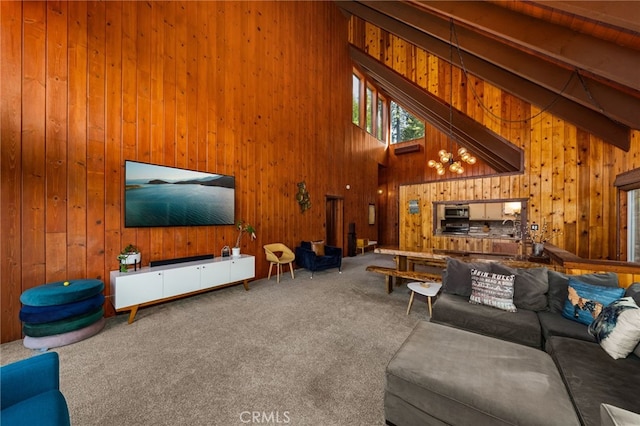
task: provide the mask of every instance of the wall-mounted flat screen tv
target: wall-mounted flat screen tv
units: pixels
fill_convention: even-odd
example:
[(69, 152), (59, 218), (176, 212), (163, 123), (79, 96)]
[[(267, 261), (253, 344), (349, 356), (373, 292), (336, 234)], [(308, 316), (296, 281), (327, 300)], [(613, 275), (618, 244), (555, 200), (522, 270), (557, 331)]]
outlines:
[(207, 226), (214, 225), (233, 225), (235, 218), (235, 178), (231, 176), (203, 172), (126, 160), (125, 165), (125, 227)]

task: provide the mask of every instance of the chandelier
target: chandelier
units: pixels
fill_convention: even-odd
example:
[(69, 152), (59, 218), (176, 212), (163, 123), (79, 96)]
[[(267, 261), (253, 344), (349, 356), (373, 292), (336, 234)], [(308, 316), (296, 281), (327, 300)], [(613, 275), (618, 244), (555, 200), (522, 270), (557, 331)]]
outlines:
[(451, 172), (459, 174), (464, 173), (463, 163), (471, 165), (476, 164), (476, 158), (468, 152), (466, 148), (462, 147), (458, 149), (457, 153), (459, 158), (455, 159), (452, 151), (453, 137), (453, 126), (452, 122), (453, 118), (453, 93), (453, 41), (453, 18), (450, 21), (450, 59), (449, 57), (450, 67), (449, 118), (449, 131), (448, 135), (449, 147), (449, 151), (442, 149), (438, 152), (439, 157), (439, 161), (433, 160), (429, 160), (427, 164), (430, 168), (435, 168), (438, 175), (444, 175), (447, 167)]
[(450, 172), (460, 174), (464, 173), (463, 162), (467, 164), (472, 165), (476, 163), (476, 158), (468, 152), (466, 148), (460, 147), (457, 152), (459, 159), (454, 159), (454, 154), (443, 149), (438, 152), (439, 157), (439, 161), (429, 160), (428, 166), (436, 169), (436, 173), (439, 175), (444, 175), (447, 165)]

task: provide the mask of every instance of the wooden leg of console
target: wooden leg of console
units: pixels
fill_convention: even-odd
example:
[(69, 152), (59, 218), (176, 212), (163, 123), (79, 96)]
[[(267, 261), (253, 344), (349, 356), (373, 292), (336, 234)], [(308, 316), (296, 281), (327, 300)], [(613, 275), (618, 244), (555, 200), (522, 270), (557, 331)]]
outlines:
[(135, 316), (137, 313), (137, 312), (139, 305), (137, 305), (133, 307), (131, 309), (128, 321), (128, 324), (132, 324), (134, 322)]
[(246, 291), (249, 291), (249, 286), (248, 281), (246, 278), (243, 282), (244, 287)]

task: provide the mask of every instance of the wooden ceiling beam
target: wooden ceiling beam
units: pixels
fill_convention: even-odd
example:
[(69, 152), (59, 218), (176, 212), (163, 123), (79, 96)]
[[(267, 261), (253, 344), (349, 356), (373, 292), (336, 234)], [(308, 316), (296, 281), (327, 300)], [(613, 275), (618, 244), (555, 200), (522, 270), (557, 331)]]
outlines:
[(409, 109), (423, 118), (443, 133), (447, 134), (451, 131), (456, 142), (470, 150), (479, 158), (485, 162), (498, 173), (502, 173), (522, 171), (524, 158), (522, 150), (465, 114), (454, 108), (451, 127), (449, 121), (450, 106), (439, 98), (431, 94), (396, 72), (355, 47), (351, 45), (350, 50), (351, 57), (381, 88)]
[(585, 34), (577, 32), (569, 28), (519, 13), (488, 2), (468, 1), (429, 1), (422, 0), (414, 2), (425, 9), (456, 20), (471, 28), (490, 34), (500, 39), (507, 40), (521, 48), (555, 60), (572, 68), (578, 68), (636, 91), (640, 91), (640, 75), (637, 71), (640, 67), (640, 52), (636, 49), (629, 48)]
[[(608, 142), (626, 151), (630, 149), (630, 130), (628, 126), (612, 120), (599, 112), (595, 111), (510, 71), (504, 69), (492, 61), (468, 53), (463, 56), (464, 68), (476, 76), (526, 101), (545, 109)], [(449, 23), (447, 19), (425, 13), (419, 14), (414, 6), (397, 2), (371, 2), (370, 7), (362, 2), (338, 2), (340, 7), (354, 15), (404, 39), (448, 62), (450, 54), (449, 33)], [(547, 71), (545, 61), (527, 61), (528, 72), (545, 78)], [(553, 85), (566, 84), (570, 76), (570, 72), (559, 78), (557, 73), (552, 74)], [(638, 114), (630, 114), (638, 111), (638, 107), (631, 107), (626, 103), (626, 110), (620, 112), (629, 114), (638, 122)], [(462, 67), (459, 55), (452, 55), (455, 66)], [(526, 60), (526, 55), (514, 49), (515, 53), (519, 55), (519, 59)], [(438, 32), (438, 38), (422, 28), (428, 28), (430, 32)], [(510, 54), (506, 53), (499, 56), (504, 59), (509, 58)]]
[[(516, 75), (554, 93), (593, 111), (625, 126), (640, 130), (640, 115), (636, 113), (640, 108), (640, 92), (634, 93), (629, 89), (619, 90), (596, 79), (591, 78), (583, 73), (578, 76), (575, 69), (548, 61), (461, 25), (456, 25), (457, 42), (460, 49), (468, 54), (492, 64), (503, 70)], [(446, 43), (448, 55), (442, 59), (448, 60), (449, 53), (450, 27), (449, 17), (431, 13), (407, 3), (397, 2), (374, 2), (362, 1), (361, 3), (393, 19), (400, 25), (406, 25)], [(475, 69), (467, 65), (465, 57), (465, 68), (470, 72), (475, 74)], [(496, 81), (486, 80), (498, 85), (500, 84), (500, 76), (496, 75)], [(637, 68), (640, 68), (640, 55), (636, 56)], [(460, 64), (460, 59), (456, 51), (453, 58)], [(543, 107), (548, 103), (536, 104)]]

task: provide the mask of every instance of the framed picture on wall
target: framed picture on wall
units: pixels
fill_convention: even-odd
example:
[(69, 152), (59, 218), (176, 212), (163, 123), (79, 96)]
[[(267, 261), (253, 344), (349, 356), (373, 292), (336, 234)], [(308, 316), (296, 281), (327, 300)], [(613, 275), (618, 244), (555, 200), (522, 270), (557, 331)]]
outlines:
[(368, 221), (369, 225), (374, 225), (375, 223), (375, 216), (376, 214), (375, 209), (375, 205), (373, 204), (369, 204), (368, 209)]

